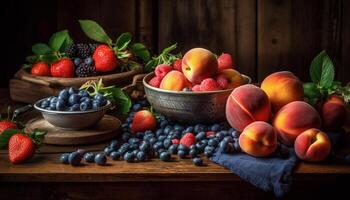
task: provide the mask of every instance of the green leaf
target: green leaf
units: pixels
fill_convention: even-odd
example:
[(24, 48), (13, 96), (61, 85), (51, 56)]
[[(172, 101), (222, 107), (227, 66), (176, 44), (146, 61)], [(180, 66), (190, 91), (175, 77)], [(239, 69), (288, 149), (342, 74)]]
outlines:
[(115, 101), (119, 106), (120, 109), (123, 114), (128, 113), (130, 109), (132, 104), (130, 98), (119, 88), (114, 88), (116, 87), (108, 89), (108, 92), (111, 92), (111, 96), (112, 98), (111, 100)]
[(164, 49), (163, 48), (162, 54), (168, 54), (172, 51), (177, 48), (177, 43), (176, 43), (172, 45)]
[(133, 54), (142, 59), (144, 63), (147, 63), (151, 58), (150, 53), (146, 47), (146, 46), (140, 43), (136, 43), (134, 44), (130, 47), (130, 48), (133, 53)]
[(315, 57), (311, 63), (310, 69), (310, 73), (311, 79), (314, 83), (318, 84), (320, 87), (329, 88), (331, 85), (334, 79), (334, 66), (332, 61), (325, 51), (323, 51)]
[(6, 149), (8, 144), (8, 142), (12, 135), (17, 134), (15, 133), (20, 133), (22, 132), (18, 129), (8, 129), (4, 131), (0, 134), (0, 149)]
[(127, 48), (130, 42), (131, 42), (132, 36), (130, 33), (126, 32), (127, 33), (123, 33), (117, 38), (116, 45), (117, 46), (119, 50), (123, 50)]
[(36, 55), (30, 55), (32, 56), (27, 56), (25, 59), (25, 61), (29, 63), (33, 63), (37, 62), (39, 57)]
[(154, 70), (154, 69), (157, 65), (158, 61), (159, 60), (153, 59), (149, 61), (148, 61), (146, 65), (145, 66), (144, 70), (147, 74), (148, 73)]
[(321, 97), (321, 94), (319, 88), (316, 86), (318, 85), (312, 82), (308, 82), (310, 83), (304, 83), (303, 86), (304, 92), (304, 96), (306, 96), (308, 98), (317, 98)]
[(51, 64), (54, 62), (55, 62), (60, 59), (59, 58), (57, 55), (53, 54), (47, 54), (45, 55), (41, 55), (39, 58), (40, 61), (43, 61), (48, 63)]
[(60, 52), (64, 52), (68, 45), (73, 44), (74, 41), (73, 40), (70, 36), (69, 33), (65, 40), (60, 49), (59, 50)]
[(48, 45), (49, 43), (49, 45), (53, 51), (59, 51), (64, 43), (68, 36), (68, 31), (66, 30), (62, 30), (64, 31), (57, 32), (53, 34), (49, 40)]
[(109, 45), (113, 44), (111, 39), (106, 33), (104, 30), (99, 24), (92, 20), (79, 20), (80, 25), (83, 31), (89, 38), (98, 42), (110, 44)]
[(40, 129), (36, 128), (35, 128), (33, 132), (33, 133), (35, 136), (36, 137), (42, 137), (47, 134), (47, 131), (45, 130)]
[(44, 43), (38, 43), (32, 46), (32, 52), (37, 55), (42, 55), (47, 54), (52, 52), (51, 48), (46, 44)]

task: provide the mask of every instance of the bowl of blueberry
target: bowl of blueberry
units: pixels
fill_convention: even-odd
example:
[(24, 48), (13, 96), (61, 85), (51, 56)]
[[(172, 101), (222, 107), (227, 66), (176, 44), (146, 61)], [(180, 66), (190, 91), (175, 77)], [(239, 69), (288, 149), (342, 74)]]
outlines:
[(92, 126), (99, 122), (105, 114), (107, 110), (112, 107), (112, 103), (108, 100), (101, 94), (97, 94), (92, 97), (86, 90), (79, 90), (72, 87), (71, 88), (60, 91), (58, 96), (52, 96), (38, 101), (34, 104), (34, 108), (42, 113), (44, 119), (54, 126), (62, 129), (69, 130), (81, 130)]

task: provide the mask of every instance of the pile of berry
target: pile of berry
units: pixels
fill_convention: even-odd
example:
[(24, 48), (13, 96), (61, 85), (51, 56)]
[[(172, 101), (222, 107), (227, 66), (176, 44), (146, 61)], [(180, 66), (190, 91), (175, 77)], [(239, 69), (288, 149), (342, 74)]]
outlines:
[(73, 59), (75, 67), (75, 73), (77, 77), (85, 77), (92, 76), (96, 75), (96, 70), (94, 62), (92, 58), (92, 56), (98, 45), (96, 44), (88, 44), (81, 43), (77, 44), (72, 44), (67, 47), (65, 51), (66, 55), (71, 58)]
[(72, 87), (71, 88), (60, 91), (59, 95), (57, 96), (53, 96), (49, 97), (41, 102), (39, 106), (44, 109), (48, 110), (67, 111), (85, 111), (91, 109), (97, 109), (107, 104), (107, 99), (101, 94), (97, 94), (93, 96), (90, 96), (90, 95), (87, 91), (83, 90), (79, 90)]

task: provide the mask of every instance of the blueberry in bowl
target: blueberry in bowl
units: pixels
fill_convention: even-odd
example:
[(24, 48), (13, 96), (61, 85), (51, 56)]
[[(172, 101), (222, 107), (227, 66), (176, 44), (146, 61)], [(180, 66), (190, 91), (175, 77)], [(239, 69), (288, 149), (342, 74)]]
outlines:
[(59, 92), (58, 96), (52, 96), (38, 101), (34, 104), (34, 108), (42, 113), (44, 119), (54, 126), (62, 129), (69, 130), (79, 130), (91, 127), (100, 121), (105, 114), (107, 110), (112, 107), (112, 103), (108, 100), (101, 94), (97, 94), (92, 97), (86, 90), (80, 90), (73, 88), (68, 88), (70, 89), (65, 89)]

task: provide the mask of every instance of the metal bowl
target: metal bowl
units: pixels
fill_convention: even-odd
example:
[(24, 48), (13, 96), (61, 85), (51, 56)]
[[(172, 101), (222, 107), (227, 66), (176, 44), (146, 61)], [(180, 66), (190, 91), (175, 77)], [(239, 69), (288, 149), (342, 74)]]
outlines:
[[(158, 112), (168, 117), (173, 120), (183, 123), (189, 124), (202, 123), (208, 123), (221, 122), (226, 120), (225, 111), (226, 102), (233, 89), (229, 89), (217, 91), (199, 92), (193, 92), (173, 91), (161, 89), (153, 87), (148, 84), (149, 80), (154, 77), (154, 72), (148, 74), (144, 77), (143, 82), (144, 87), (147, 98), (153, 108)], [(246, 84), (251, 83), (251, 78), (245, 75), (242, 75)]]
[(105, 114), (107, 110), (111, 108), (112, 104), (109, 100), (106, 105), (97, 109), (93, 109), (85, 111), (56, 111), (43, 109), (39, 106), (44, 99), (41, 99), (34, 104), (34, 108), (42, 113), (42, 115), (46, 121), (47, 121), (54, 126), (65, 130), (80, 130), (88, 128), (94, 125), (100, 121)]

